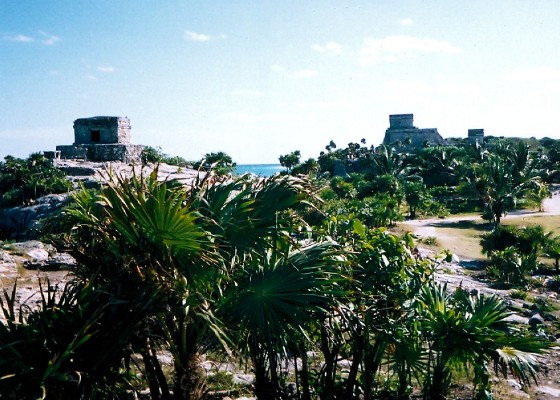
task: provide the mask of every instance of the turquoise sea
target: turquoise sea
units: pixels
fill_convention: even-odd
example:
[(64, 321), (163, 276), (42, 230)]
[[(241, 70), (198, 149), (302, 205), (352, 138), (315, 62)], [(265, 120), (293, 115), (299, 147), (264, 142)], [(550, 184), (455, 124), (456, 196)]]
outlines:
[(264, 177), (268, 177), (273, 175), (285, 169), (279, 164), (245, 164), (243, 165), (237, 165), (235, 169), (234, 173), (240, 175), (245, 173), (249, 173), (260, 176)]

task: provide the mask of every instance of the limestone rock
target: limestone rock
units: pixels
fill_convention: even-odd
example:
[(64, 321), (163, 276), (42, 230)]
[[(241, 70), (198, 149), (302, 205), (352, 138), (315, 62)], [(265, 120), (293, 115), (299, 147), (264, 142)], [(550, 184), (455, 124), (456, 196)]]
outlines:
[(31, 206), (23, 207), (17, 207), (0, 210), (0, 231), (16, 239), (27, 238), (36, 236), (41, 226), (41, 220), (53, 215), (57, 212), (65, 205), (68, 200), (68, 194), (52, 194), (37, 199)]
[(540, 325), (544, 325), (544, 319), (541, 315), (537, 313), (529, 318), (528, 322), (531, 327), (535, 327)]

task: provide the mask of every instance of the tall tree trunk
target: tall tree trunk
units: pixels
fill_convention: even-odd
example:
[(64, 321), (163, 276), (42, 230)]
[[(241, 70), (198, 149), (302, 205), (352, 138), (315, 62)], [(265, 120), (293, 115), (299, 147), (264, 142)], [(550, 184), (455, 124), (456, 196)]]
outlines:
[(185, 362), (175, 365), (175, 374), (176, 378), (174, 394), (174, 398), (177, 400), (200, 400), (204, 398), (206, 393), (206, 375), (204, 370), (200, 364), (197, 353), (195, 353)]
[(305, 346), (302, 344), (300, 347), (301, 357), (302, 363), (301, 376), (302, 396), (302, 400), (311, 400), (311, 396), (309, 378), (309, 370), (307, 354)]
[(346, 384), (345, 397), (346, 399), (350, 399), (354, 398), (354, 389), (356, 385), (359, 366), (363, 358), (364, 344), (364, 338), (362, 330), (360, 326), (357, 326), (355, 334), (352, 341), (353, 350), (352, 359), (352, 363)]
[[(274, 379), (272, 377), (272, 369), (270, 357), (275, 356), (267, 354), (269, 350), (268, 344), (266, 347), (260, 346), (258, 342), (259, 340), (255, 338), (251, 340), (250, 349), (255, 376), (254, 393), (257, 399), (258, 400), (274, 400), (279, 399), (278, 385), (274, 383)], [(276, 362), (272, 363), (276, 366)]]
[(365, 349), (364, 350), (364, 386), (365, 400), (374, 400), (375, 384), (375, 377), (381, 366), (383, 351), (384, 353), (385, 342), (381, 339), (376, 339), (373, 347), (368, 343), (367, 331), (364, 340)]
[(331, 348), (329, 339), (328, 330), (325, 325), (327, 322), (326, 320), (321, 324), (320, 333), (320, 345), (324, 358), (324, 362), (323, 373), (321, 379), (321, 400), (330, 400), (334, 399), (334, 393), (336, 369), (336, 362), (339, 346), (333, 343)]

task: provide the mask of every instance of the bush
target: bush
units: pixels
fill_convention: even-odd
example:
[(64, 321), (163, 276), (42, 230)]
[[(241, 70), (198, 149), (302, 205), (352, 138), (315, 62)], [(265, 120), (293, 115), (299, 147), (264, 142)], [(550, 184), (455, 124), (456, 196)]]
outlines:
[(527, 291), (522, 290), (518, 289), (515, 289), (510, 292), (510, 294), (511, 298), (516, 299), (525, 300), (528, 298), (528, 294)]
[(5, 157), (5, 161), (0, 163), (0, 207), (9, 207), (28, 204), (37, 198), (50, 194), (64, 193), (71, 189), (72, 185), (66, 178), (64, 173), (53, 165), (51, 161), (38, 152), (30, 155), (27, 159), (21, 159), (10, 156)]
[(486, 271), (489, 277), (495, 280), (500, 284), (516, 286), (525, 285), (527, 282), (527, 276), (538, 268), (539, 264), (536, 256), (520, 254), (516, 248), (512, 247), (508, 247), (505, 249), (492, 252), (486, 267)]
[(212, 171), (219, 175), (226, 175), (232, 173), (237, 165), (227, 153), (219, 151), (221, 152), (213, 152), (205, 154), (204, 158), (194, 163), (193, 166), (196, 169), (200, 169), (206, 171)]
[(163, 163), (176, 166), (183, 167), (190, 167), (192, 163), (188, 161), (182, 157), (178, 156), (171, 156), (164, 153), (160, 147), (155, 148), (150, 146), (146, 146), (142, 153), (142, 159), (144, 163)]
[(517, 236), (519, 235), (519, 231), (516, 227), (510, 226), (506, 226), (500, 225), (495, 229), (491, 232), (483, 235), (480, 243), (482, 247), (482, 254), (489, 254), (495, 251), (503, 251), (509, 247), (515, 247), (517, 244)]

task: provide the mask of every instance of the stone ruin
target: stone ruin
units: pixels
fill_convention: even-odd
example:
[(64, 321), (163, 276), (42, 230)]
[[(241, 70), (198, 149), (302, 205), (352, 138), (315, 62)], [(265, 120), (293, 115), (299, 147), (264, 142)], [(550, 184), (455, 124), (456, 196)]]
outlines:
[(468, 129), (468, 142), (472, 144), (477, 144), (482, 145), (484, 140), (484, 129)]
[(58, 145), (55, 152), (45, 152), (45, 155), (55, 158), (68, 159), (80, 159), (97, 162), (114, 161), (119, 161), (127, 163), (141, 163), (144, 146), (140, 145), (131, 144), (131, 136), (130, 132), (131, 128), (130, 121), (127, 117), (103, 116), (97, 116), (89, 118), (81, 118), (74, 121), (74, 132), (75, 140), (73, 145)]
[(435, 145), (437, 146), (446, 145), (446, 142), (438, 132), (437, 128), (418, 128), (413, 125), (414, 114), (395, 114), (389, 116), (390, 126), (386, 131), (383, 144), (387, 146), (396, 146), (397, 150), (400, 148), (407, 150), (424, 147), (426, 145)]

